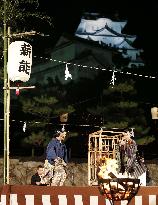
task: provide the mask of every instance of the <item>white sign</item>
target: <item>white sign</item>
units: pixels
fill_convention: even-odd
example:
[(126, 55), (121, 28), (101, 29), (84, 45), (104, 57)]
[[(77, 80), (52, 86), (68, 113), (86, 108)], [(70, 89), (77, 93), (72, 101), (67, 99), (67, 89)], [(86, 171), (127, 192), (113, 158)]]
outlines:
[(11, 81), (21, 81), (25, 82), (29, 80), (31, 72), (32, 60), (32, 46), (28, 43), (24, 41), (15, 41), (10, 44), (8, 50), (8, 63), (7, 67), (8, 71), (8, 76)]

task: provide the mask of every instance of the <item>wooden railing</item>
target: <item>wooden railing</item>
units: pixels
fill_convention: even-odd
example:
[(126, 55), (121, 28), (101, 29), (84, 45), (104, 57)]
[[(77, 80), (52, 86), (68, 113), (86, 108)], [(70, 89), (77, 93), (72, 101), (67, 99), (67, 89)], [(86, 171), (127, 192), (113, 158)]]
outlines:
[[(0, 205), (110, 205), (109, 201), (105, 199), (105, 197), (100, 194), (98, 187), (69, 187), (65, 186), (61, 187), (46, 187), (42, 186), (22, 185), (3, 185), (5, 186), (0, 186), (1, 199), (0, 200)], [(140, 187), (140, 188), (136, 196), (130, 201), (129, 205), (158, 205), (158, 186), (156, 187)], [(125, 201), (115, 202), (116, 205), (125, 205), (128, 203)]]

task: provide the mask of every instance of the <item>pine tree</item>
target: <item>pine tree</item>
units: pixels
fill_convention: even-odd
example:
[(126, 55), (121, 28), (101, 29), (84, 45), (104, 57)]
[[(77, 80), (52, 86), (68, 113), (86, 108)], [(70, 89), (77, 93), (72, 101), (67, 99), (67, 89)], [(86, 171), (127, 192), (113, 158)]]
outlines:
[(90, 108), (88, 110), (95, 115), (99, 115), (102, 116), (102, 120), (101, 125), (109, 129), (114, 128), (123, 128), (121, 129), (135, 128), (135, 131), (136, 135), (140, 136), (143, 130), (144, 130), (148, 127), (144, 113), (144, 111), (141, 107), (139, 101), (140, 100), (137, 95), (137, 91), (135, 87), (135, 82), (132, 80), (128, 79), (128, 81), (118, 83), (113, 86), (108, 86), (105, 90), (104, 88), (101, 100), (96, 107)]
[[(52, 136), (52, 129), (53, 119), (55, 118), (57, 119), (62, 114), (66, 112), (69, 113), (74, 111), (74, 110), (73, 106), (64, 103), (62, 104), (61, 102), (66, 94), (67, 93), (60, 89), (56, 86), (51, 88), (49, 84), (41, 86), (42, 85), (37, 85), (35, 90), (31, 93), (30, 94), (27, 90), (22, 96), (20, 99), (22, 110), (25, 114), (25, 118), (29, 121), (27, 124), (27, 129), (28, 135), (24, 138), (24, 142), (31, 145), (32, 147), (32, 157), (34, 154), (34, 148), (37, 147), (45, 147)], [(38, 93), (37, 91), (36, 89), (38, 89)]]

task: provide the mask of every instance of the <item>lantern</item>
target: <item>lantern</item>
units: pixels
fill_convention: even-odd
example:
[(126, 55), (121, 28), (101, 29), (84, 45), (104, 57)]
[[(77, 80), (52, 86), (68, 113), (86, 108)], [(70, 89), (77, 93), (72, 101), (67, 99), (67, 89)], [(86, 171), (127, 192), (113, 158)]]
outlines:
[(153, 120), (158, 119), (158, 107), (153, 107), (151, 108), (151, 112), (152, 118)]
[(15, 41), (10, 44), (8, 48), (8, 65), (7, 65), (9, 81), (10, 80), (14, 82), (15, 81), (20, 81), (25, 82), (29, 80), (31, 72), (32, 60), (32, 46), (28, 43), (24, 41)]

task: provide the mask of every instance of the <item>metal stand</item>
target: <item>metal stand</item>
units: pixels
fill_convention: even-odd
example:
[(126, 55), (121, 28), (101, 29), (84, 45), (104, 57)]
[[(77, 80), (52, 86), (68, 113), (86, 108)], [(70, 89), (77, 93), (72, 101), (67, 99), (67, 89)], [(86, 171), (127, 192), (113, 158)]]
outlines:
[(100, 193), (106, 197), (109, 201), (111, 205), (114, 205), (115, 201), (117, 201), (126, 200), (128, 205), (130, 201), (135, 195), (136, 195), (139, 189), (140, 185), (140, 181), (139, 179), (127, 178), (114, 178), (112, 179), (100, 179), (98, 180)]

